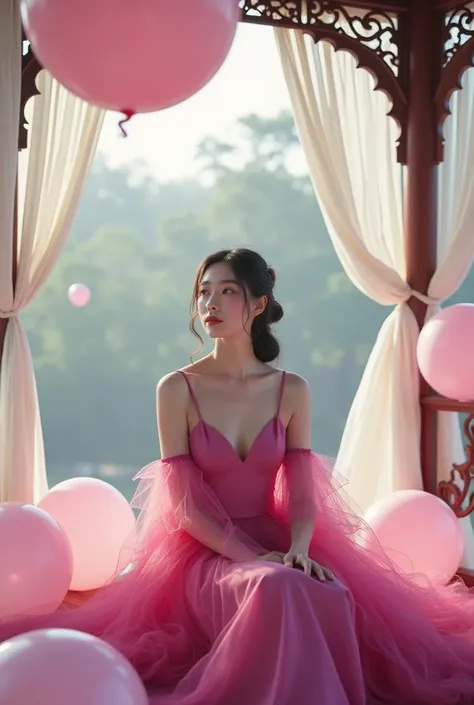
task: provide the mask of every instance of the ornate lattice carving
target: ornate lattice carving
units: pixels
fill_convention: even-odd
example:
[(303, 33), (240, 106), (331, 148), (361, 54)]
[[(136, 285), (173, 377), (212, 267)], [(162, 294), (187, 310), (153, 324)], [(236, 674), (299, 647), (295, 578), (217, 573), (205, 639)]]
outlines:
[(305, 0), (241, 0), (240, 5), (242, 9), (242, 20), (248, 22), (285, 27), (302, 28), (308, 24), (303, 11), (306, 4)]
[(446, 13), (444, 27), (444, 43), (443, 66), (446, 66), (453, 58), (461, 47), (474, 37), (474, 3), (471, 2)]
[(466, 418), (464, 425), (464, 433), (467, 440), (467, 445), (465, 446), (466, 456), (466, 461), (462, 464), (458, 465), (454, 464), (450, 474), (450, 480), (440, 482), (438, 486), (438, 494), (453, 510), (458, 518), (467, 517), (474, 509), (474, 488), (471, 490), (471, 483), (474, 478), (474, 412)]
[(309, 26), (322, 25), (327, 29), (350, 37), (368, 48), (381, 58), (396, 74), (398, 70), (399, 56), (397, 17), (396, 15), (374, 10), (347, 8), (342, 2), (324, 2), (310, 3), (309, 20)]
[(357, 60), (358, 67), (366, 69), (375, 77), (375, 89), (384, 92), (392, 102), (389, 114), (397, 123), (400, 129), (397, 154), (399, 162), (406, 164), (407, 85), (407, 74), (406, 67), (400, 65), (402, 57), (400, 50), (404, 39), (397, 14), (382, 10), (365, 9), (345, 6), (344, 2), (333, 0), (241, 0), (244, 21), (261, 24), (269, 24), (280, 27), (298, 29), (312, 36), (315, 42), (325, 40), (331, 43), (336, 51), (341, 50), (350, 52)]
[(344, 3), (333, 0), (310, 0), (306, 2), (302, 0), (243, 0), (241, 4), (244, 21), (308, 30), (314, 27), (332, 34), (342, 34), (355, 40), (369, 48), (387, 63), (396, 74), (399, 58), (397, 15), (383, 11), (347, 7)]
[(343, 34), (359, 42), (373, 51), (390, 66), (396, 74), (398, 66), (399, 56), (397, 14), (376, 10), (352, 8), (334, 0), (310, 0), (306, 2), (302, 0), (248, 0), (241, 0), (244, 21), (307, 30), (316, 27), (320, 30), (326, 30), (330, 33)]
[(36, 78), (39, 72), (42, 68), (31, 49), (29, 43), (25, 41), (23, 45), (24, 51), (22, 58), (21, 100), (20, 105), (20, 113), (19, 136), (18, 149), (21, 151), (27, 147), (27, 143), (28, 133), (26, 128), (27, 122), (24, 113), (26, 103), (32, 96), (40, 94), (36, 84)]
[(439, 127), (437, 146), (437, 162), (443, 161), (444, 139), (442, 128), (446, 119), (451, 113), (450, 100), (453, 93), (462, 88), (462, 76), (466, 70), (474, 66), (474, 3), (470, 2), (446, 13), (444, 18), (442, 70), (435, 98), (437, 123)]

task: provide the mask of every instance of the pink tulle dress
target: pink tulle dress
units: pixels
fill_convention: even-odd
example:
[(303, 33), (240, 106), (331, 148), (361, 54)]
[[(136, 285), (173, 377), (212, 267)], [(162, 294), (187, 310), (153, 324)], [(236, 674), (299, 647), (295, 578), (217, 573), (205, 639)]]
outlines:
[[(111, 643), (131, 661), (149, 688), (151, 705), (450, 705), (474, 703), (474, 599), (460, 583), (442, 589), (402, 576), (381, 549), (368, 527), (355, 515), (329, 462), (307, 449), (287, 449), (279, 405), (275, 415), (260, 431), (246, 459), (242, 460), (227, 440), (201, 417), (189, 438), (190, 454), (156, 460), (141, 471), (133, 505), (141, 508), (138, 545), (132, 571), (101, 590), (85, 606), (40, 617), (20, 617), (0, 624), (0, 640), (35, 628), (66, 627), (93, 633)], [(335, 573), (336, 581), (323, 583), (296, 570), (274, 563), (249, 560), (249, 552), (287, 551), (290, 541), (290, 524), (294, 513), (317, 517), (310, 555)], [(242, 555), (242, 560), (232, 561), (204, 546), (186, 531), (192, 524), (194, 535), (213, 534)], [(186, 377), (195, 403), (191, 381)]]

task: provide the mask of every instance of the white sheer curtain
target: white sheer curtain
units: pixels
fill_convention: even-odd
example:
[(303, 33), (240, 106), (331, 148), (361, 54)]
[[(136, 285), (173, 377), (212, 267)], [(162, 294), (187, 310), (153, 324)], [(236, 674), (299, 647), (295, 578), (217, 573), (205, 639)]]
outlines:
[[(403, 224), (403, 171), (396, 159), (397, 126), (386, 115), (390, 105), (383, 94), (374, 91), (374, 81), (369, 73), (356, 68), (356, 62), (350, 54), (333, 50), (327, 42), (316, 43), (298, 31), (277, 29), (276, 38), (301, 143), (307, 159), (312, 180), (333, 244), (347, 274), (358, 288), (380, 304), (396, 306), (380, 330), (349, 414), (338, 457), (338, 465), (350, 480), (349, 491), (363, 511), (376, 499), (398, 489), (421, 487), (420, 452), (420, 416), (418, 374), (415, 356), (418, 326), (406, 302), (412, 294), (434, 306), (451, 294), (468, 271), (474, 254), (474, 247), (464, 232), (473, 214), (463, 201), (472, 191), (466, 183), (462, 197), (449, 180), (463, 178), (453, 166), (450, 146), (444, 168), (446, 186), (441, 201), (449, 205), (447, 212), (441, 207), (440, 250), (443, 260), (426, 297), (410, 290), (405, 280), (405, 258)], [(452, 457), (453, 427), (449, 415), (443, 415), (452, 426), (440, 434), (441, 458)], [(464, 124), (463, 140), (467, 138), (467, 128)]]
[[(0, 375), (0, 501), (12, 500), (37, 501), (47, 489), (47, 482), (40, 415), (34, 374), (28, 342), (18, 316), (19, 312), (34, 298), (50, 274), (65, 242), (94, 155), (104, 116), (104, 112), (75, 98), (43, 71), (36, 80), (41, 94), (33, 99), (28, 152), (20, 158), (19, 189), (19, 217), (17, 281), (14, 295), (11, 282), (12, 227), (2, 235), (1, 262), (7, 271), (0, 278), (0, 316), (9, 318)], [(6, 101), (2, 101), (0, 111), (4, 110)], [(16, 152), (17, 138), (13, 144)], [(16, 117), (18, 132), (18, 111)], [(16, 175), (16, 154), (14, 171)]]
[(382, 305), (396, 306), (383, 325), (369, 359), (347, 421), (338, 458), (339, 468), (349, 477), (351, 494), (363, 511), (377, 498), (397, 489), (422, 486), (419, 451), (420, 413), (418, 398), (418, 377), (415, 352), (418, 329), (415, 318), (406, 303), (412, 293), (405, 281), (405, 259), (403, 229), (403, 172), (396, 159), (397, 125), (385, 116), (390, 108), (387, 99), (381, 92), (374, 92), (374, 81), (369, 73), (356, 69), (356, 61), (349, 53), (337, 52), (326, 42), (316, 43), (298, 31), (278, 29), (276, 36), (300, 140), (308, 162), (311, 178), (335, 249), (348, 276), (361, 291)]

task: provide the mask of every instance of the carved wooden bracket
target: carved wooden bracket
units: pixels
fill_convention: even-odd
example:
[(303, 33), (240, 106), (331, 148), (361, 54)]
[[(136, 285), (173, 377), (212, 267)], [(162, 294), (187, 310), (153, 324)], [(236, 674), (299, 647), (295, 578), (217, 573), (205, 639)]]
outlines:
[(466, 419), (464, 423), (464, 434), (468, 444), (465, 446), (466, 460), (463, 464), (458, 465), (454, 464), (450, 473), (450, 480), (440, 482), (438, 486), (438, 495), (451, 507), (458, 518), (463, 518), (468, 516), (474, 511), (474, 488), (471, 490), (471, 483), (474, 478), (474, 413), (471, 413)]
[(384, 92), (392, 103), (388, 115), (396, 121), (400, 129), (397, 153), (398, 161), (406, 164), (407, 88), (406, 82), (407, 74), (406, 67), (401, 65), (405, 56), (403, 49), (405, 44), (404, 23), (400, 22), (400, 14), (381, 9), (348, 7), (345, 2), (326, 0), (320, 2), (313, 0), (245, 0), (241, 3), (243, 14), (243, 21), (260, 24), (269, 24), (279, 27), (298, 29), (310, 35), (315, 42), (324, 41), (330, 42), (336, 51), (342, 50), (351, 53), (357, 60), (359, 68), (364, 68), (372, 74), (375, 80), (375, 89)]
[(454, 92), (462, 88), (462, 76), (466, 70), (474, 66), (474, 8), (472, 3), (461, 2), (456, 9), (452, 9), (445, 13), (444, 34), (443, 42), (444, 50), (442, 59), (443, 65), (440, 80), (435, 97), (437, 123), (439, 128), (436, 149), (438, 163), (442, 161), (445, 141), (442, 128), (447, 117), (451, 114), (450, 105), (450, 99)]
[[(335, 0), (241, 0), (242, 20), (246, 22), (298, 29), (311, 35), (315, 42), (325, 40), (333, 44), (336, 50), (347, 50), (357, 58), (359, 67), (370, 71), (376, 80), (376, 89), (384, 92), (393, 103), (389, 114), (400, 127), (397, 155), (399, 162), (406, 163), (407, 109), (410, 86), (408, 64), (409, 42), (405, 27), (409, 4), (390, 2), (382, 0), (354, 0), (342, 2)], [(474, 64), (474, 10), (471, 3), (459, 0), (437, 0), (433, 5), (433, 12), (444, 17), (443, 53), (439, 58), (441, 78), (435, 96), (436, 119), (439, 128), (435, 146), (437, 162), (442, 162), (444, 141), (441, 127), (449, 113), (449, 100), (453, 92), (461, 87), (461, 77), (465, 70)]]

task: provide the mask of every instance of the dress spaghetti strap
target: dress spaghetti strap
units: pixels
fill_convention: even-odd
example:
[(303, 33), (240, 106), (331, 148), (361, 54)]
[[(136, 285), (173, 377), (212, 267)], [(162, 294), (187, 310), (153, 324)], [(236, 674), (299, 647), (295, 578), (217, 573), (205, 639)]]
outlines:
[[(191, 383), (189, 377), (185, 371), (181, 370), (176, 371), (183, 376), (187, 383), (190, 395), (194, 404), (200, 420), (201, 422), (203, 420), (197, 400), (196, 396)], [(280, 416), (281, 406), (285, 387), (286, 377), (286, 371), (282, 371), (281, 381), (280, 386), (278, 400), (278, 404), (275, 418), (278, 419)]]
[(191, 384), (189, 377), (185, 371), (181, 370), (177, 370), (177, 372), (181, 374), (184, 378), (185, 379), (188, 386), (189, 392), (196, 409), (200, 421), (202, 421), (202, 416), (200, 410), (195, 393)]
[(281, 406), (282, 402), (285, 385), (286, 377), (286, 371), (282, 371), (282, 375), (279, 393), (278, 405), (277, 409), (276, 418), (279, 419), (280, 417)]

